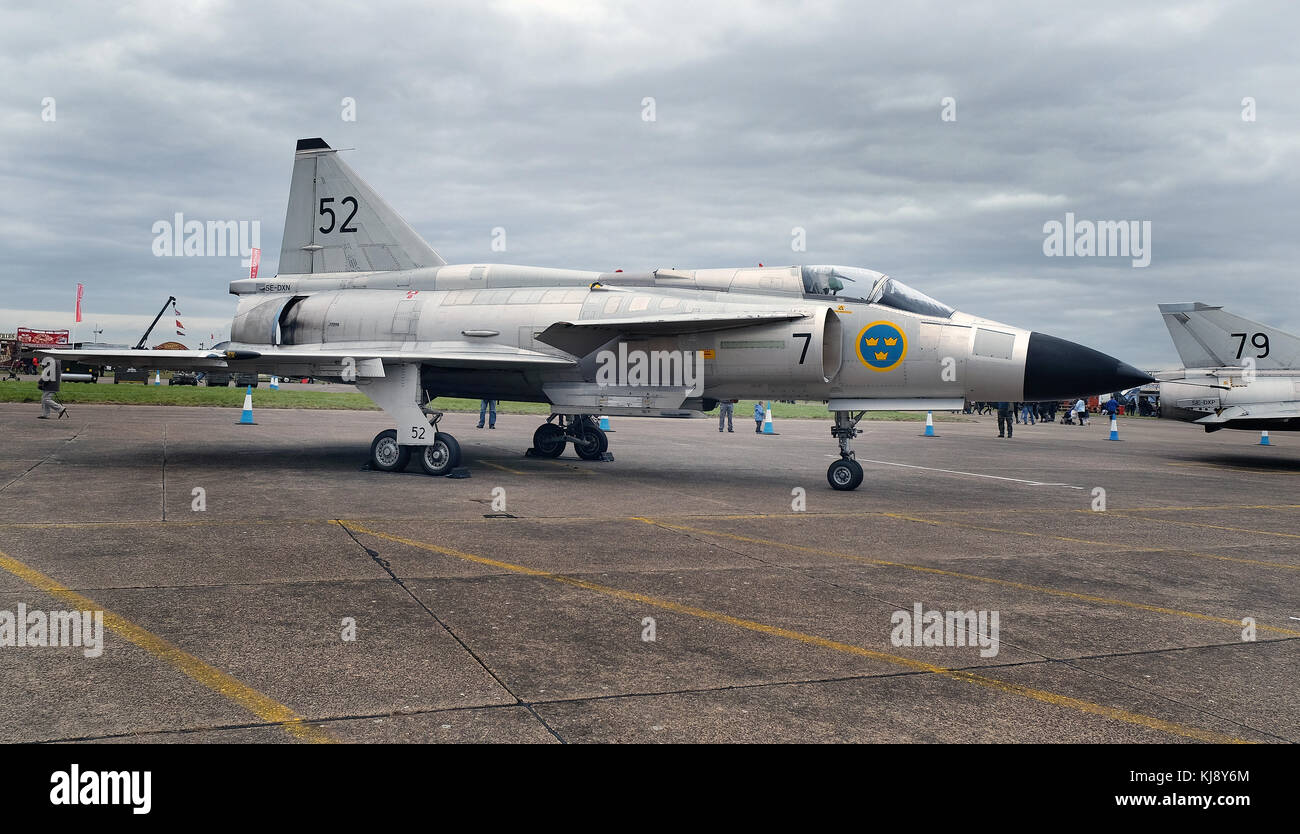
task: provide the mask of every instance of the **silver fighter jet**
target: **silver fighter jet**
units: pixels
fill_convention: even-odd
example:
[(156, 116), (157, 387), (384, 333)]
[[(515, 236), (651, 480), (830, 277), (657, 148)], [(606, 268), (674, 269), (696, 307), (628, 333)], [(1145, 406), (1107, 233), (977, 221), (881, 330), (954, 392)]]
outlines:
[(1158, 305), (1184, 367), (1180, 370), (1158, 373), (1161, 416), (1202, 424), (1207, 432), (1228, 429), (1300, 431), (1300, 338), (1277, 329), (1235, 315), (1219, 307), (1194, 302)]
[(592, 415), (652, 416), (710, 410), (721, 400), (747, 398), (827, 401), (840, 456), (826, 473), (834, 489), (854, 490), (864, 478), (851, 446), (860, 419), (871, 410), (957, 410), (970, 400), (1049, 400), (1120, 390), (1151, 379), (1148, 375), (1110, 356), (1070, 342), (962, 313), (881, 273), (853, 266), (799, 266), (603, 272), (493, 264), (448, 264), (321, 139), (297, 143), (278, 273), (274, 278), (236, 280), (229, 288), (239, 299), (229, 341), (208, 352), (48, 350), (50, 356), (92, 363), (270, 373), (341, 380), (355, 384), (394, 419), (396, 427), (381, 433), (371, 443), (371, 467), (389, 471), (405, 468), (413, 456), (429, 474), (447, 474), (460, 463), (460, 449), (428, 404), (440, 395), (549, 403), (553, 414), (533, 435), (532, 453), (559, 457), (570, 443), (583, 459), (602, 458), (609, 442)]

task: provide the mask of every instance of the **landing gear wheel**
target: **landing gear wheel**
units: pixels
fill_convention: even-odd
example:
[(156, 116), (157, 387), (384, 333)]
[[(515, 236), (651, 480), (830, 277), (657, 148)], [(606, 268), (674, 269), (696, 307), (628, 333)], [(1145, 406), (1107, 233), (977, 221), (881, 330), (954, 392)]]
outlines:
[(604, 432), (589, 422), (579, 426), (577, 434), (579, 440), (574, 442), (575, 451), (581, 459), (591, 461), (600, 460), (608, 448), (608, 439)]
[(552, 423), (544, 423), (535, 431), (533, 439), (533, 447), (537, 454), (544, 457), (557, 458), (563, 454), (566, 444), (564, 428)]
[(436, 432), (435, 443), (418, 448), (416, 454), (421, 466), (426, 474), (433, 476), (446, 476), (461, 462), (461, 451), (458, 443), (453, 436), (444, 432)]
[(864, 478), (864, 473), (860, 464), (852, 458), (843, 458), (831, 464), (827, 472), (827, 480), (834, 490), (849, 491), (856, 489), (862, 482)]
[(394, 472), (403, 471), (408, 465), (411, 454), (411, 448), (407, 446), (402, 446), (398, 444), (396, 432), (393, 428), (378, 434), (372, 442), (370, 453), (370, 464), (373, 469), (388, 472)]

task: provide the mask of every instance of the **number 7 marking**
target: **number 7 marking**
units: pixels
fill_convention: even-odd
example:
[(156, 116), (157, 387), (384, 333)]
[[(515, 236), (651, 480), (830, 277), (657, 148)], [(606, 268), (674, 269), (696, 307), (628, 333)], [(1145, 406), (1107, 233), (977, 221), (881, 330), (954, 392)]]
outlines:
[(1247, 333), (1230, 333), (1231, 338), (1239, 338), (1239, 344), (1235, 358), (1240, 359), (1242, 355), (1247, 336)]
[(793, 333), (792, 335), (796, 338), (803, 338), (805, 341), (798, 364), (804, 364), (811, 340), (812, 333)]

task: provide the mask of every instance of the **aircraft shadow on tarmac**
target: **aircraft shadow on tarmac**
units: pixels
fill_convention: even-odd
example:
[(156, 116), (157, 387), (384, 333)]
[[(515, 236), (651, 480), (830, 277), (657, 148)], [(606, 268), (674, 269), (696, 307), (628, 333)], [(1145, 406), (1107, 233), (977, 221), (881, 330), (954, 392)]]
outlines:
[[(192, 472), (246, 470), (251, 476), (292, 474), (339, 475), (356, 474), (360, 479), (395, 474), (428, 478), (413, 461), (403, 473), (387, 473), (370, 469), (367, 455), (358, 452), (357, 443), (319, 442), (296, 447), (277, 446), (251, 446), (203, 448), (169, 448), (166, 455), (167, 470), (182, 469)], [(625, 476), (632, 482), (671, 487), (680, 485), (684, 470), (691, 472), (693, 478), (711, 480), (713, 473), (697, 471), (685, 459), (678, 465), (660, 463), (654, 466), (626, 461), (607, 462), (582, 460), (570, 451), (558, 458), (528, 458), (521, 447), (514, 445), (466, 447), (462, 465), (474, 476), (500, 476), (503, 470), (539, 475), (609, 471)], [(161, 450), (132, 448), (96, 451), (93, 460), (83, 459), (74, 452), (56, 452), (49, 462), (57, 465), (150, 470), (162, 466)], [(770, 481), (771, 472), (758, 467), (751, 471), (742, 467), (728, 470), (727, 481), (743, 484), (750, 475), (756, 483)]]
[(1184, 464), (1213, 466), (1234, 469), (1275, 472), (1279, 474), (1300, 474), (1300, 457), (1288, 457), (1284, 458), (1251, 456), (1238, 454), (1207, 454), (1181, 458), (1177, 461)]

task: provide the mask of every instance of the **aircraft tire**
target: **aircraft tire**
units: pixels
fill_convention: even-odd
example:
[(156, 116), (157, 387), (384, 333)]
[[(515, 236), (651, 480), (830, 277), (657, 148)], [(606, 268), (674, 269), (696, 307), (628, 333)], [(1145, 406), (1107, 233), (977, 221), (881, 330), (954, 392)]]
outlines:
[(411, 447), (398, 445), (395, 428), (378, 433), (372, 442), (370, 453), (370, 466), (377, 471), (393, 472), (403, 471), (407, 466), (411, 456)]
[(849, 491), (856, 489), (863, 482), (864, 474), (862, 467), (856, 460), (849, 458), (843, 458), (832, 463), (827, 472), (827, 480), (834, 490)]
[(444, 432), (437, 432), (434, 444), (420, 447), (416, 454), (421, 466), (425, 473), (434, 476), (446, 476), (461, 462), (461, 451), (458, 443), (453, 436)]
[(604, 432), (589, 423), (582, 427), (578, 437), (582, 438), (582, 443), (574, 443), (574, 450), (581, 459), (590, 461), (599, 460), (608, 448), (608, 439)]
[(563, 429), (552, 423), (545, 423), (535, 431), (533, 439), (533, 447), (536, 453), (544, 457), (557, 458), (563, 454), (566, 444)]

